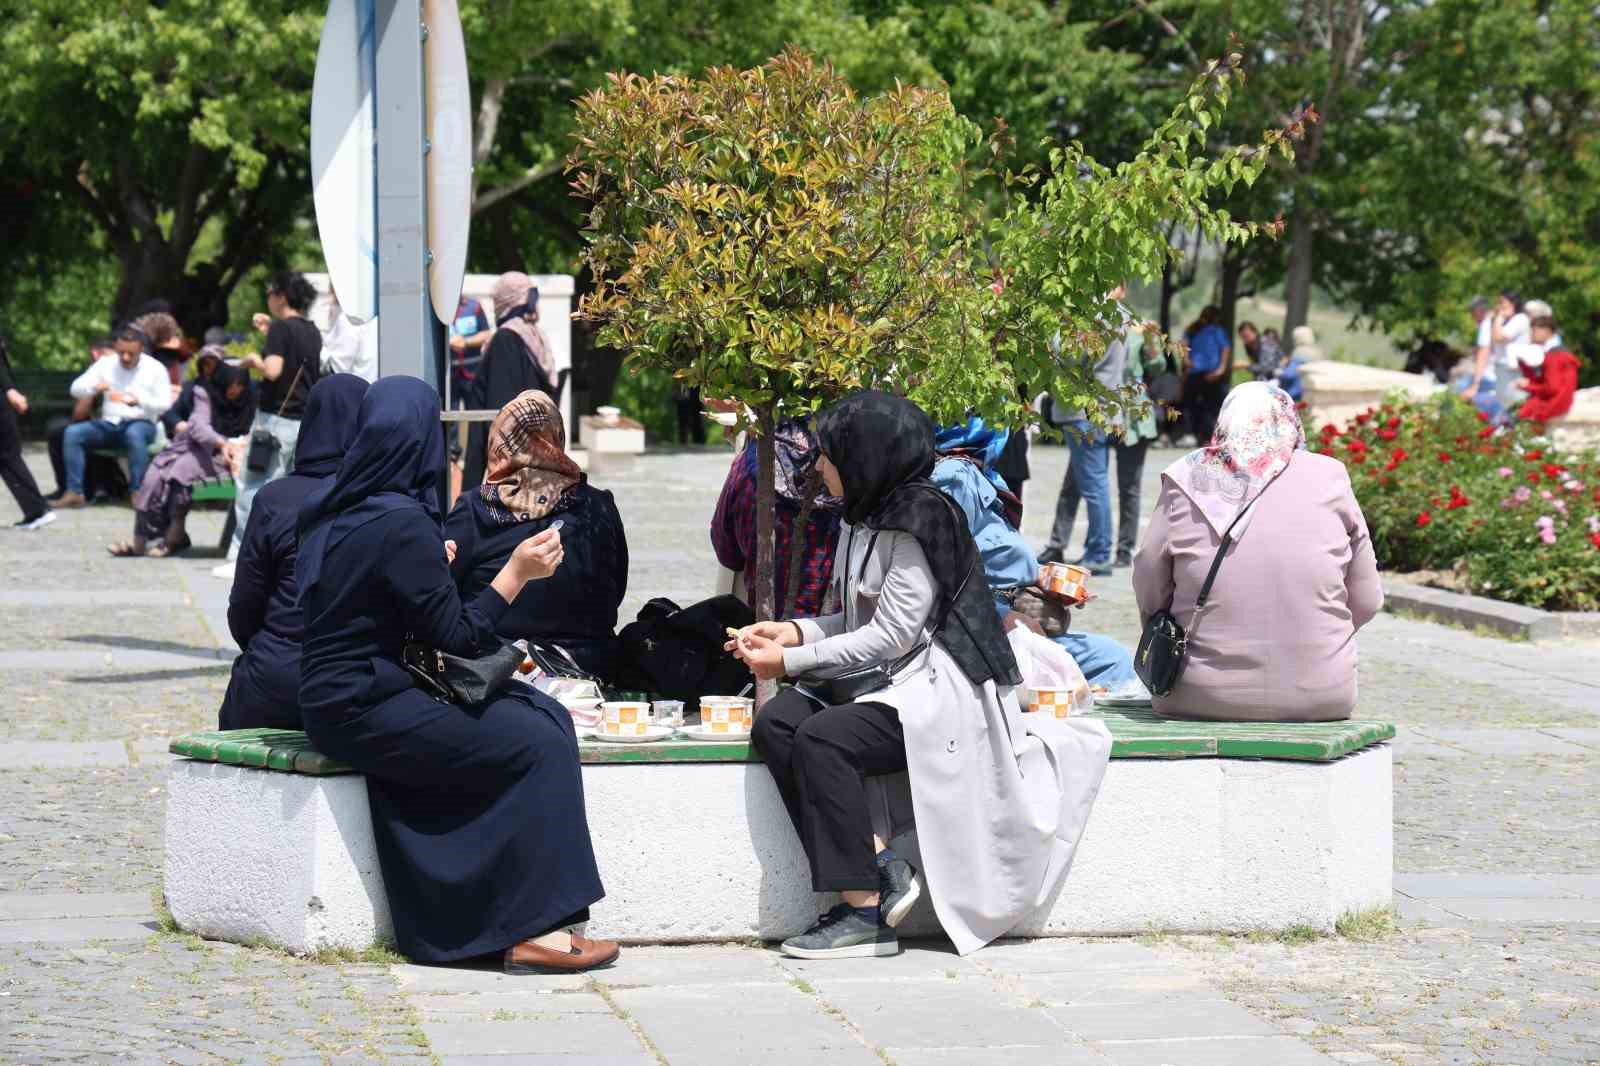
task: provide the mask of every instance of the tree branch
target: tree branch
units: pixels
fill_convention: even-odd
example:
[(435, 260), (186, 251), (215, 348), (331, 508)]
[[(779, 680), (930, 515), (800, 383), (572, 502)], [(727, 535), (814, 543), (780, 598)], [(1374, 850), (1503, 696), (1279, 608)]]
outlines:
[(477, 134), (473, 150), (472, 201), (476, 203), (479, 190), (479, 176), (493, 149), (508, 82), (506, 78), (496, 78), (486, 82), (479, 104), (477, 123)]
[(190, 149), (183, 163), (177, 188), (170, 243), (178, 260), (185, 262), (203, 221), (198, 213), (205, 162), (208, 154), (206, 148), (197, 142), (191, 142)]
[(504, 200), (519, 193), (530, 186), (561, 171), (565, 163), (564, 159), (558, 158), (528, 168), (523, 174), (506, 184), (473, 197), (472, 214), (477, 215)]
[(1152, 7), (1148, 0), (1133, 0), (1136, 6), (1158, 22), (1165, 33), (1179, 42), (1183, 47), (1193, 65), (1200, 66), (1202, 62), (1200, 57), (1194, 47), (1176, 25)]

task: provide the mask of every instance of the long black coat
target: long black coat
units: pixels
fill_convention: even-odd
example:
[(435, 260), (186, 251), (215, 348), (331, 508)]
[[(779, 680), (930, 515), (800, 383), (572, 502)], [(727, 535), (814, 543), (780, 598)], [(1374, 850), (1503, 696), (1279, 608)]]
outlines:
[[(556, 383), (550, 380), (532, 357), (522, 339), (509, 330), (502, 329), (495, 332), (486, 348), (474, 385), (473, 407), (485, 410), (498, 410), (521, 393), (530, 389), (544, 392), (559, 403)], [(464, 490), (477, 487), (483, 482), (486, 469), (486, 455), (489, 427), (487, 423), (474, 423), (471, 428), (462, 486)]]

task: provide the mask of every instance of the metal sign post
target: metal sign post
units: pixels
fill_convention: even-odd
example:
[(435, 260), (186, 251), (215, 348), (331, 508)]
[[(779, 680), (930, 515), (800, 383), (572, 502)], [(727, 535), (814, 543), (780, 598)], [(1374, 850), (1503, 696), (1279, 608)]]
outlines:
[(347, 309), (358, 317), (378, 316), (378, 374), (416, 376), (443, 393), (446, 372), (443, 322), (453, 315), (459, 296), (470, 222), (470, 107), (464, 46), (455, 0), (330, 0), (322, 36), (312, 107), (312, 159), (318, 223), (330, 276)]

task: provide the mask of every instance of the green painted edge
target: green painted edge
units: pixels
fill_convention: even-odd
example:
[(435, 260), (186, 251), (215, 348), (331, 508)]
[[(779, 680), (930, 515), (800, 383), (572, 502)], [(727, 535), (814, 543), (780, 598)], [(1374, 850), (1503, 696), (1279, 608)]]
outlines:
[(1137, 737), (1119, 738), (1113, 735), (1111, 758), (1166, 758), (1175, 759), (1205, 757), (1212, 757), (1218, 755), (1216, 739), (1204, 737), (1156, 738)]
[(580, 762), (585, 765), (596, 765), (638, 763), (749, 763), (762, 761), (748, 741), (733, 743), (706, 743), (690, 741), (667, 741), (653, 744), (628, 745), (580, 742)]

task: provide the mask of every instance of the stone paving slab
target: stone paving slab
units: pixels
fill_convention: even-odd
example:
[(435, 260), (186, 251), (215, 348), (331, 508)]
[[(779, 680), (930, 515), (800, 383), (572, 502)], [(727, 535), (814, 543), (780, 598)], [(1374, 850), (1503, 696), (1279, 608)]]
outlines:
[(1003, 1042), (978, 1047), (922, 1048), (889, 1048), (886, 1053), (896, 1066), (1107, 1066), (1110, 1060), (1098, 1051), (1086, 1045), (1059, 1043), (1051, 1045), (1022, 1045)]
[(1155, 1011), (1147, 1004), (1099, 1004), (1053, 1007), (1048, 1009), (1049, 1016), (1071, 1031), (1091, 1041), (1114, 1041), (1227, 1040), (1248, 1037), (1269, 1037), (1279, 1035), (1273, 1027), (1246, 1010), (1230, 1003), (1215, 994), (1174, 994)]
[(113, 587), (97, 589), (0, 589), (0, 609), (81, 607), (99, 609), (110, 607), (163, 607), (192, 605), (191, 598), (183, 591), (168, 589), (129, 589)]
[(556, 1016), (514, 1020), (476, 1019), (468, 1021), (422, 1021), (421, 1028), (433, 1053), (442, 1057), (460, 1055), (536, 1054), (547, 1059), (584, 1054), (613, 1056), (620, 1061), (636, 1059), (642, 1064), (654, 1061), (624, 1021), (608, 1012), (604, 1014), (573, 1013)]
[(828, 1005), (792, 985), (755, 995), (735, 994), (703, 987), (616, 989), (610, 997), (648, 1036), (668, 1062), (710, 1066), (818, 1062), (881, 1066), (880, 1060)]
[(21, 920), (120, 917), (149, 917), (152, 910), (150, 893), (129, 892), (118, 893), (0, 893), (0, 922)]
[(1286, 1037), (1260, 1037), (1256, 1038), (1197, 1040), (1139, 1041), (1098, 1044), (1098, 1048), (1117, 1066), (1270, 1066), (1330, 1066), (1334, 1061), (1308, 1047), (1299, 1041)]
[(21, 742), (0, 742), (0, 769), (50, 769), (88, 767), (123, 767), (129, 764), (127, 749), (121, 741), (63, 742), (57, 741), (25, 741)]
[(1573, 923), (1600, 923), (1600, 899), (1535, 899), (1512, 897), (1474, 897), (1465, 899), (1429, 898), (1426, 902), (1456, 917), (1478, 921), (1520, 925), (1563, 925)]
[(909, 985), (901, 982), (832, 982), (823, 977), (813, 979), (819, 995), (873, 1045), (889, 1048), (975, 1047), (1002, 1032), (1007, 1043), (1042, 1046), (1065, 1042), (1067, 1035), (1046, 1010), (1028, 1005), (995, 982), (976, 975)]
[(1600, 900), (1600, 874), (1584, 875), (1479, 873), (1451, 874), (1397, 874), (1395, 878), (1396, 891), (1412, 898), (1425, 899), (1521, 898), (1526, 899), (1587, 899)]
[(1437, 747), (1429, 753), (1442, 757), (1470, 757), (1475, 758), (1509, 756), (1550, 755), (1582, 756), (1588, 753), (1583, 746), (1563, 738), (1554, 730), (1508, 729), (1454, 729), (1429, 725), (1415, 731), (1418, 737)]
[(153, 920), (140, 921), (124, 918), (51, 918), (15, 921), (0, 921), (0, 944), (49, 943), (53, 944), (146, 939), (156, 930)]

